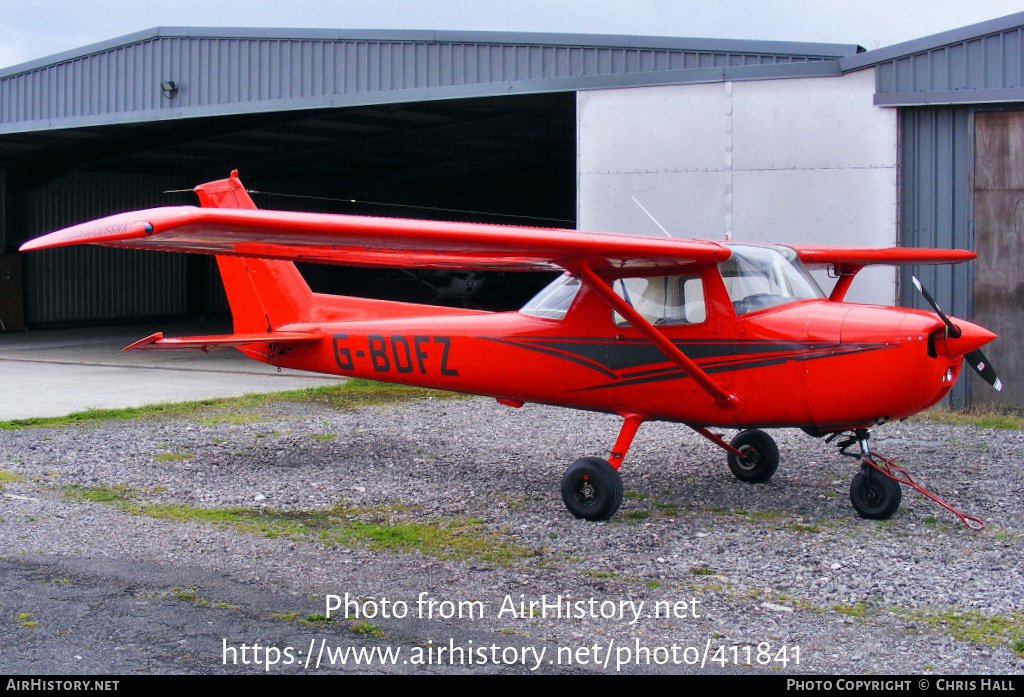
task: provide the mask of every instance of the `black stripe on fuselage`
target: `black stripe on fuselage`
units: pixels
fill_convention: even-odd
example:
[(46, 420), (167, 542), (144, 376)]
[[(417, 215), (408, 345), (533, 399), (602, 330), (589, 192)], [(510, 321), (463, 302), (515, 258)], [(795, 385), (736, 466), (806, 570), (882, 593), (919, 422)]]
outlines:
[[(589, 390), (640, 384), (688, 377), (686, 372), (676, 367), (659, 349), (646, 339), (519, 337), (498, 338), (480, 337), (485, 339), (571, 361), (600, 373), (614, 381), (577, 390)], [(709, 339), (705, 340), (673, 340), (673, 344), (709, 374), (750, 369), (780, 364), (789, 361), (806, 361), (894, 347), (887, 344), (840, 344), (816, 341), (798, 342), (788, 341), (740, 340), (723, 341)]]

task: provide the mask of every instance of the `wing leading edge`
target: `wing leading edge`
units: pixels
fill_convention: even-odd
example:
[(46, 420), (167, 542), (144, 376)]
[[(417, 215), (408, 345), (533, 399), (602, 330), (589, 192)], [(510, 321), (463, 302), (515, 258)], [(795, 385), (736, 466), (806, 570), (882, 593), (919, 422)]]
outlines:
[(592, 267), (667, 271), (689, 265), (718, 263), (731, 255), (727, 247), (714, 241), (669, 239), (569, 230), (323, 214), (217, 208), (165, 207), (120, 214), (70, 227), (27, 242), (20, 248), (25, 251), (85, 244), (127, 248), (306, 261), (343, 265), (524, 271), (575, 270), (585, 261)]

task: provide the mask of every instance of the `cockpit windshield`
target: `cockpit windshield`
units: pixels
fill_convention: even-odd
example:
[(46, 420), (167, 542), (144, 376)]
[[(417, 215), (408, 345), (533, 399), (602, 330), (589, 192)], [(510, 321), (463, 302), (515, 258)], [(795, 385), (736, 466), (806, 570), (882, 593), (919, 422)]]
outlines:
[(800, 262), (797, 253), (790, 248), (773, 245), (748, 245), (730, 244), (731, 258), (717, 265), (736, 313), (740, 315), (800, 300), (825, 298), (824, 294)]
[(520, 311), (524, 314), (549, 319), (563, 319), (572, 303), (580, 287), (580, 280), (568, 274), (565, 274), (555, 279), (522, 307)]

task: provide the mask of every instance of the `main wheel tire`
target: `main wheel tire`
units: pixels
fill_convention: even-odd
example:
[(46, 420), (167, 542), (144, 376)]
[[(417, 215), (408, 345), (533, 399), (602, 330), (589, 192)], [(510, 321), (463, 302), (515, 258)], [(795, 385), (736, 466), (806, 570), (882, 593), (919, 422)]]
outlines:
[(780, 458), (778, 448), (774, 440), (765, 432), (755, 429), (741, 431), (729, 444), (744, 454), (743, 460), (732, 453), (728, 453), (728, 466), (736, 478), (742, 481), (750, 483), (763, 483), (771, 479), (778, 467)]
[(588, 457), (577, 460), (566, 470), (561, 482), (561, 494), (566, 507), (573, 516), (592, 521), (606, 520), (612, 517), (620, 507), (623, 496), (623, 487), (620, 475), (607, 461), (596, 457)]
[(902, 499), (902, 491), (899, 483), (887, 476), (878, 472), (866, 473), (862, 471), (853, 478), (850, 488), (850, 496), (853, 507), (863, 518), (882, 520), (890, 518), (899, 507)]

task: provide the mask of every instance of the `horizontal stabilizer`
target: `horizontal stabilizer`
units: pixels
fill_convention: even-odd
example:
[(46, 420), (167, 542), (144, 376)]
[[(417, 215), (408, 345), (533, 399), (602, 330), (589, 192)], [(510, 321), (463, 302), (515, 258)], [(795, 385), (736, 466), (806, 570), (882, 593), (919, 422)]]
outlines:
[(316, 342), (322, 339), (322, 335), (304, 332), (272, 332), (165, 338), (162, 332), (157, 332), (122, 349), (123, 351), (140, 350), (181, 350), (198, 349), (204, 351), (221, 348), (233, 348), (247, 345), (272, 343), (277, 346)]

